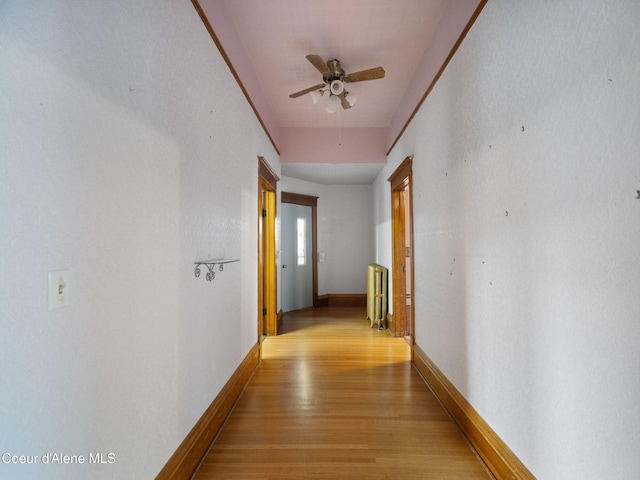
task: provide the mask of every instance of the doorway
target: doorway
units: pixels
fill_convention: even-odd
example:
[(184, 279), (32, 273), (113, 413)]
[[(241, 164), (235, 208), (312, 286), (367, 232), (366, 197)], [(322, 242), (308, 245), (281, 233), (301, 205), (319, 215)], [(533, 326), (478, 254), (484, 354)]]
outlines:
[(388, 180), (391, 184), (392, 220), (392, 263), (393, 279), (392, 296), (393, 314), (388, 325), (392, 334), (397, 337), (405, 337), (410, 345), (413, 345), (415, 319), (414, 318), (414, 302), (413, 233), (412, 190), (412, 156), (405, 159)]
[(312, 274), (312, 235), (311, 231), (312, 223), (312, 212), (310, 206), (287, 203), (282, 203), (281, 214), (281, 229), (282, 233), (281, 250), (281, 279), (282, 291), (281, 298), (283, 313), (313, 307)]
[(264, 336), (277, 335), (278, 329), (276, 308), (277, 308), (276, 258), (275, 239), (276, 197), (276, 189), (278, 178), (271, 170), (263, 157), (258, 157), (258, 293), (258, 334), (260, 343)]
[(317, 197), (286, 192), (282, 192), (281, 239), (281, 298), (283, 313), (317, 306)]

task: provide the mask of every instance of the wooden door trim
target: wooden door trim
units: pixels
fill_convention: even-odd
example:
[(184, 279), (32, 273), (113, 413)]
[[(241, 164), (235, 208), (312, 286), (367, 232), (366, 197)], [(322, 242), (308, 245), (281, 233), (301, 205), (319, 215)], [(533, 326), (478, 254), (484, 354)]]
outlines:
[(281, 192), (281, 202), (306, 206), (310, 206), (312, 209), (312, 289), (313, 307), (319, 307), (318, 292), (318, 278), (317, 255), (317, 201), (319, 197), (289, 192)]
[[(410, 343), (413, 343), (415, 326), (414, 262), (413, 249), (414, 245), (413, 238), (413, 217), (412, 166), (413, 156), (408, 156), (398, 167), (388, 179), (391, 185), (392, 248), (392, 271), (393, 279), (392, 298), (394, 311), (390, 319), (392, 319), (394, 336), (404, 336), (408, 332), (410, 336)], [(401, 247), (405, 245), (404, 236), (405, 232), (399, 222), (404, 222), (404, 216), (400, 210), (400, 193), (409, 186), (409, 235), (411, 247), (410, 254), (410, 281), (411, 287), (410, 324), (407, 326), (406, 303), (406, 291), (401, 291), (401, 270), (406, 261), (406, 254)]]
[(408, 179), (412, 178), (412, 166), (413, 156), (408, 156), (397, 168), (394, 172), (388, 179), (389, 182), (391, 182), (391, 189), (396, 190), (406, 185)]
[(275, 191), (277, 188), (277, 183), (280, 179), (273, 171), (270, 166), (262, 156), (258, 156), (258, 168), (259, 176), (263, 178), (273, 189)]
[[(278, 328), (277, 301), (277, 274), (275, 241), (276, 195), (278, 178), (263, 157), (258, 157), (258, 299), (258, 338), (261, 343), (263, 335), (277, 335)], [(267, 194), (266, 205), (263, 197), (263, 191)], [(262, 313), (266, 310), (266, 314)]]

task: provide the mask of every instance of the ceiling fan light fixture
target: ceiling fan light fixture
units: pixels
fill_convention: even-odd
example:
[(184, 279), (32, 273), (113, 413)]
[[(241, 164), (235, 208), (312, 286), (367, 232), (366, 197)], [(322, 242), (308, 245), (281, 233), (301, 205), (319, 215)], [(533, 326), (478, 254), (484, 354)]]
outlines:
[(339, 97), (334, 95), (330, 95), (326, 105), (326, 111), (329, 113), (335, 113), (341, 104), (340, 98)]
[(317, 104), (322, 97), (323, 93), (320, 89), (320, 91), (317, 90), (315, 91), (310, 92), (310, 95), (313, 102), (313, 104)]
[(344, 90), (344, 85), (342, 81), (338, 80), (335, 80), (331, 82), (330, 89), (332, 94), (335, 95), (340, 95)]
[(358, 95), (354, 93), (348, 92), (346, 92), (345, 97), (346, 100), (352, 108), (355, 105), (358, 99)]

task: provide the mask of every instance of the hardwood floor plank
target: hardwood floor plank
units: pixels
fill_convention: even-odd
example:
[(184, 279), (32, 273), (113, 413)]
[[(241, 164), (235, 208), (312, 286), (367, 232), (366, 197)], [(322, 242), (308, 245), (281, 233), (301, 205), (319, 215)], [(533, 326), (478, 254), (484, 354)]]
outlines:
[(410, 349), (404, 339), (390, 337), (386, 332), (369, 328), (364, 308), (325, 307), (284, 315), (284, 334), (264, 339), (261, 363), (193, 478), (197, 480), (232, 479), (270, 480), (409, 479), (468, 480), (493, 478), (410, 363)]

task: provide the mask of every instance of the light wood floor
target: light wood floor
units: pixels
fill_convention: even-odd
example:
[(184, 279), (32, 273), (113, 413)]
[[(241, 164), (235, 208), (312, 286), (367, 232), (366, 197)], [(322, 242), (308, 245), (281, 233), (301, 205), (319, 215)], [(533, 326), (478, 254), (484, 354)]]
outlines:
[(264, 340), (262, 361), (222, 430), (193, 478), (198, 480), (221, 479), (299, 480), (303, 479), (338, 480), (488, 479), (492, 477), (410, 363), (410, 350), (404, 339), (390, 337), (387, 332), (369, 328), (364, 309), (326, 307), (319, 309), (292, 313), (285, 316), (285, 332), (277, 337), (269, 337)]

